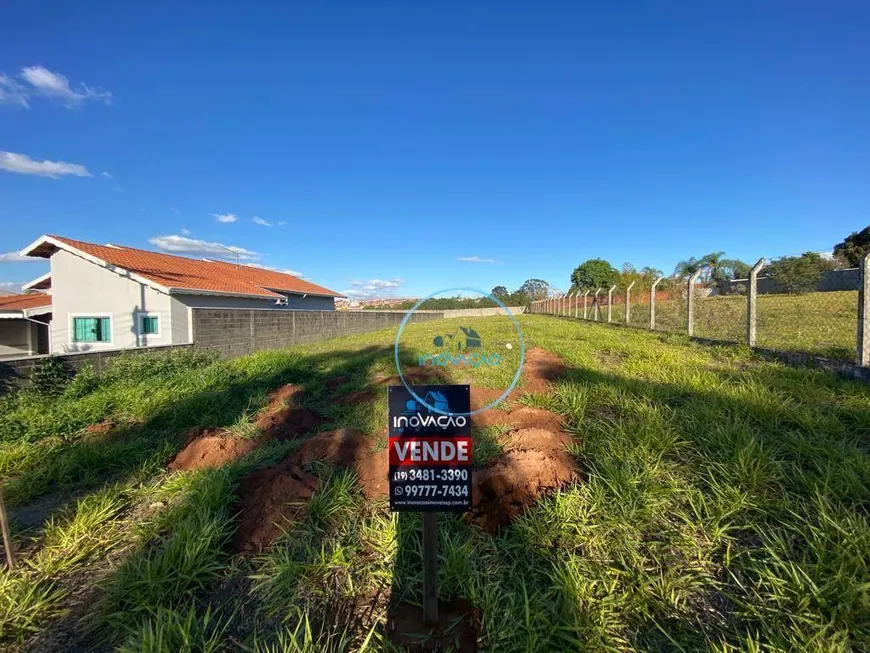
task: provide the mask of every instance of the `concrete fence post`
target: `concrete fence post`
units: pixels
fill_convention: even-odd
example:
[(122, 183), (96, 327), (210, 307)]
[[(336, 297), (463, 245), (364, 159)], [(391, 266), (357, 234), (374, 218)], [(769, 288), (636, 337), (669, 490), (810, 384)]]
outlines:
[(632, 287), (637, 283), (633, 281), (626, 287), (625, 304), (625, 310), (624, 321), (626, 325), (630, 324), (631, 304), (630, 296)]
[(612, 297), (613, 293), (617, 286), (615, 284), (609, 288), (608, 293), (608, 307), (607, 322), (610, 323), (612, 322)]
[(587, 298), (590, 291), (586, 289), (583, 294), (583, 318), (585, 321), (588, 317), (588, 307)]
[(593, 309), (594, 313), (594, 317), (593, 318), (595, 322), (599, 320), (600, 307), (599, 306), (599, 295), (602, 289), (600, 288), (596, 288), (594, 295)]
[(566, 315), (566, 311), (568, 302), (568, 298), (570, 297), (570, 293), (567, 293), (563, 295), (562, 305), (561, 308), (561, 315), (564, 316)]
[(659, 283), (664, 277), (658, 277), (652, 284), (650, 288), (650, 330), (655, 330), (656, 326), (656, 290)]
[(757, 278), (758, 274), (765, 264), (765, 259), (762, 258), (750, 269), (747, 288), (746, 336), (746, 342), (748, 346), (752, 347), (756, 346), (757, 320)]
[(575, 293), (574, 306), (574, 315), (575, 319), (579, 318), (579, 300), (580, 294), (579, 290)]
[(687, 334), (691, 337), (694, 333), (694, 285), (701, 273), (701, 269), (689, 276), (687, 283)]
[(859, 288), (858, 307), (857, 352), (859, 366), (870, 366), (870, 252), (862, 258), (860, 269), (861, 278)]
[(569, 301), (566, 316), (570, 318), (571, 316), (573, 306), (576, 302), (576, 297), (577, 293), (576, 292), (572, 293), (569, 293)]

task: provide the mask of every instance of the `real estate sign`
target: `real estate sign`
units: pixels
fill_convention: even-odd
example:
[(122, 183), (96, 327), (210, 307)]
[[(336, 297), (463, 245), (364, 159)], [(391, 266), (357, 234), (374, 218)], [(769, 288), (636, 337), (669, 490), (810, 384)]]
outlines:
[(393, 511), (447, 511), (464, 512), (471, 508), (471, 463), (472, 451), (470, 409), (470, 389), (468, 385), (430, 385), (426, 386), (410, 386), (413, 394), (404, 386), (389, 386), (389, 465), (390, 506)]

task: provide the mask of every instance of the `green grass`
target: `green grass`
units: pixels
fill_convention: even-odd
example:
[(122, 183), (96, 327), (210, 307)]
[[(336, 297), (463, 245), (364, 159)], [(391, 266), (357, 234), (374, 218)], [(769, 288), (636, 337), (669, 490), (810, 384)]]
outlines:
[[(761, 360), (744, 347), (699, 345), (683, 337), (538, 316), (521, 317), (525, 342), (561, 355), (569, 370), (549, 394), (535, 394), (525, 402), (559, 412), (573, 435), (583, 481), (548, 498), (506, 530), (492, 536), (450, 514), (439, 517), (440, 585), (444, 599), (463, 599), (481, 610), (481, 646), (489, 651), (660, 650), (870, 651), (870, 389), (857, 382)], [(392, 330), (221, 362), (197, 358), (123, 364), (108, 377), (80, 382), (51, 401), (24, 393), (0, 399), (0, 473), (19, 551), (16, 571), (0, 571), (0, 647), (8, 649), (48, 642), (129, 651), (325, 651), (392, 650), (382, 631), (391, 600), (419, 602), (422, 588), (419, 516), (390, 514), (385, 501), (366, 501), (350, 472), (315, 464), (322, 485), (301, 518), (268, 550), (252, 558), (233, 557), (228, 546), (234, 526), (232, 508), (238, 481), (252, 470), (273, 463), (293, 449), (294, 443), (272, 443), (221, 469), (171, 475), (165, 465), (181, 445), (180, 433), (193, 426), (224, 427), (239, 438), (254, 435), (251, 423), (272, 389), (291, 381), (307, 389), (307, 403), (323, 414), (328, 428), (350, 427), (378, 433), (386, 422), (385, 391), (371, 404), (345, 406), (331, 399), (324, 384), (335, 375), (349, 378), (339, 393), (360, 389), (377, 374), (393, 374)], [(415, 324), (405, 341), (404, 360), (410, 360), (455, 321)], [(510, 380), (511, 349), (503, 368), (451, 371), (450, 378), (496, 388)], [(486, 346), (510, 342), (512, 325), (500, 318), (474, 318)], [(499, 454), (495, 428), (478, 431), (477, 465)], [(107, 433), (84, 433), (84, 426), (108, 419), (118, 426)]]
[[(757, 309), (757, 347), (806, 353), (850, 361), (856, 359), (857, 305), (857, 291), (838, 291), (809, 293), (802, 295), (759, 295)], [(746, 296), (727, 296), (697, 297), (695, 304), (695, 336), (733, 342), (745, 342), (746, 324)], [(656, 330), (678, 333), (686, 333), (686, 299), (672, 299), (656, 302)], [(650, 306), (635, 299), (631, 308), (630, 325), (641, 328), (649, 328)], [(624, 324), (625, 309), (624, 299), (615, 297), (612, 309), (612, 321)], [(608, 309), (604, 306), (599, 320), (606, 321)], [(588, 314), (591, 321), (593, 314), (591, 309)]]

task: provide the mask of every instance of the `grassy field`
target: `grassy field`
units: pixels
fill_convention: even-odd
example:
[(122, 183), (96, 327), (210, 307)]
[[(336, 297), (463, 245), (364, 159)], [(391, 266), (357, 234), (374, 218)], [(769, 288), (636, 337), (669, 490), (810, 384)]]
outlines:
[[(490, 651), (635, 650), (870, 651), (870, 389), (859, 383), (757, 359), (744, 347), (698, 345), (683, 337), (526, 315), (520, 319), (527, 346), (539, 346), (560, 356), (568, 369), (548, 393), (530, 395), (522, 401), (557, 412), (575, 442), (571, 449), (582, 470), (582, 481), (564, 488), (497, 533), (488, 533), (458, 516), (440, 517), (440, 586), (444, 599), (462, 599), (480, 611), (480, 648)], [(365, 500), (352, 473), (318, 463), (312, 469), (322, 481), (300, 520), (259, 556), (233, 555), (230, 544), (236, 521), (232, 508), (240, 479), (297, 449), (299, 442), (272, 442), (218, 469), (167, 472), (167, 463), (184, 444), (179, 434), (194, 426), (223, 427), (240, 438), (253, 438), (252, 422), (272, 390), (290, 381), (305, 388), (306, 403), (324, 416), (323, 428), (349, 427), (376, 434), (386, 424), (386, 390), (371, 402), (347, 406), (332, 400), (327, 380), (345, 376), (344, 392), (364, 387), (378, 374), (394, 374), (392, 330), (221, 362), (191, 353), (123, 358), (104, 378), (81, 376), (57, 399), (41, 399), (27, 392), (0, 399), (0, 474), (18, 551), (18, 569), (0, 572), (0, 647), (5, 650), (244, 651), (321, 651), (394, 650), (382, 631), (393, 599), (420, 600), (419, 520), (414, 514), (390, 515), (386, 502)], [(505, 319), (475, 318), (488, 342), (506, 342), (513, 336)], [(406, 357), (446, 326), (437, 321), (414, 328)], [(490, 370), (480, 382), (494, 387), (504, 383), (504, 370)]]
[[(759, 295), (757, 310), (757, 346), (766, 348), (807, 353), (850, 361), (856, 359), (857, 305), (857, 291), (852, 291), (810, 293), (803, 295)], [(695, 304), (695, 335), (706, 338), (744, 343), (746, 330), (746, 296), (728, 296), (698, 297)], [(656, 312), (657, 330), (686, 333), (686, 308), (684, 299), (657, 301)], [(630, 325), (648, 329), (650, 313), (649, 303), (632, 303)], [(612, 312), (613, 322), (623, 323), (625, 314), (624, 299), (615, 297)], [(599, 319), (606, 320), (607, 310), (605, 306)]]

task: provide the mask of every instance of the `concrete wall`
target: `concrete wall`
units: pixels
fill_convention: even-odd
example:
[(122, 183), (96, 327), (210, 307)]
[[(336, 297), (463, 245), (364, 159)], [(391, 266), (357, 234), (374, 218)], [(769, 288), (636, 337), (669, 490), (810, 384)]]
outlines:
[[(218, 351), (222, 357), (231, 358), (245, 355), (258, 351), (314, 342), (347, 335), (374, 331), (399, 325), (407, 313), (403, 311), (285, 311), (202, 309), (196, 308), (192, 311), (195, 346)], [(442, 319), (443, 313), (439, 311), (414, 314), (411, 321), (415, 322)]]
[[(169, 296), (130, 278), (124, 273), (111, 271), (64, 250), (60, 250), (51, 257), (52, 293), (51, 352), (59, 354), (86, 351), (104, 351), (112, 349), (186, 343), (187, 331), (176, 335), (171, 326), (171, 304)], [(72, 343), (72, 318), (74, 316), (108, 316), (112, 318), (112, 343)], [(157, 314), (160, 319), (160, 335), (140, 335), (140, 313)]]
[(37, 349), (38, 336), (37, 331), (38, 326), (32, 322), (22, 319), (0, 319), (0, 359), (12, 357), (18, 357), (32, 355)]
[[(816, 287), (816, 292), (821, 292), (858, 290), (860, 283), (860, 270), (856, 268), (826, 271), (822, 273)], [(747, 281), (746, 279), (719, 282), (719, 294), (728, 294), (745, 293)], [(783, 291), (774, 280), (764, 276), (759, 276), (757, 280), (757, 294), (775, 294)], [(764, 269), (759, 273), (764, 275)]]
[[(491, 308), (463, 309), (448, 309), (441, 311), (444, 318), (487, 317), (485, 316), (504, 315), (505, 311), (500, 307), (495, 307)], [(520, 306), (518, 307), (507, 307), (514, 316), (522, 314), (526, 311), (526, 306)]]

